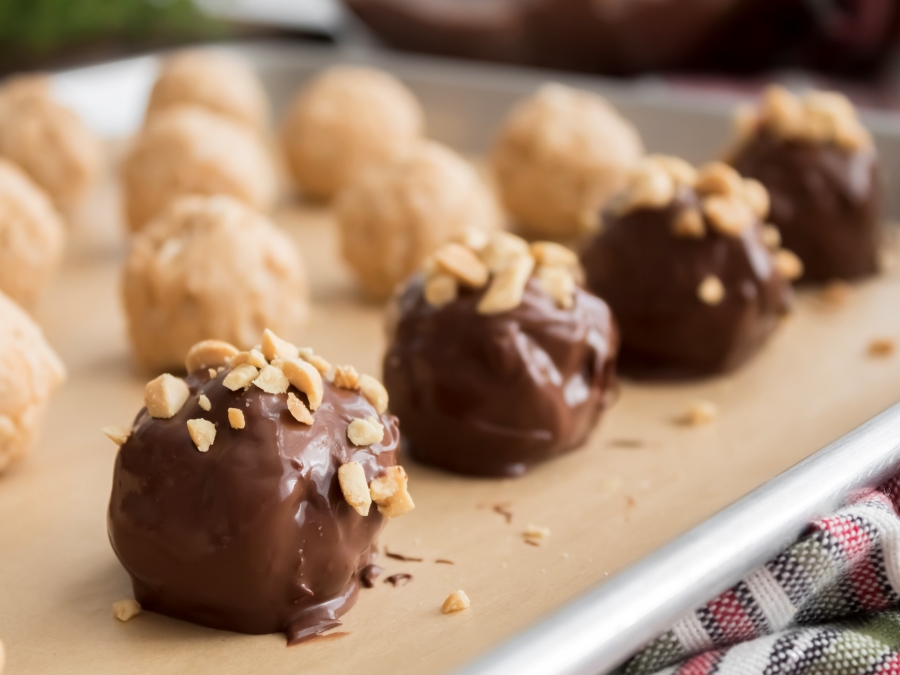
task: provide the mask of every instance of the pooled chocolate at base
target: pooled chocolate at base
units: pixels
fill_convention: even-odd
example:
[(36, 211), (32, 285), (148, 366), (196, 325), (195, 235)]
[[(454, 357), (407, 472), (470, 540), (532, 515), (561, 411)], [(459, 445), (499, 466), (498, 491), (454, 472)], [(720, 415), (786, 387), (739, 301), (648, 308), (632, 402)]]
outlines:
[(804, 263), (804, 274), (800, 282), (824, 282), (836, 279), (854, 279), (877, 274), (879, 264), (881, 188), (877, 154), (872, 147), (849, 151), (830, 143), (816, 143), (798, 140), (782, 140), (762, 130), (743, 145), (732, 160), (733, 167), (744, 176), (757, 179), (767, 188), (771, 201), (770, 221), (779, 228), (784, 246), (795, 253)]
[[(255, 634), (285, 631), (290, 645), (308, 639), (340, 624), (339, 618), (354, 605), (360, 584), (359, 575), (375, 556), (375, 540), (385, 520), (374, 506), (364, 518), (344, 500), (337, 476), (338, 467), (352, 460), (362, 465), (368, 482), (396, 463), (399, 439), (397, 418), (378, 414), (360, 393), (324, 383), (324, 399), (310, 427), (294, 420), (287, 408), (286, 394), (269, 394), (256, 387), (232, 392), (221, 384), (227, 371), (212, 380), (204, 369), (185, 378), (192, 396), (171, 419), (154, 419), (143, 409), (116, 459), (108, 522), (109, 536), (116, 554), (132, 578), (136, 598), (145, 609), (215, 628)], [(346, 437), (349, 420), (377, 416), (385, 428), (383, 441), (366, 447), (354, 447)], [(186, 422), (201, 417), (216, 424), (216, 439), (207, 453), (200, 452), (191, 440)], [(231, 428), (227, 411), (231, 407), (244, 411), (245, 429)], [(208, 413), (199, 407), (198, 396), (205, 393), (212, 405)]]
[[(635, 379), (678, 379), (702, 377), (733, 370), (754, 354), (788, 311), (792, 297), (790, 283), (775, 271), (774, 259), (761, 240), (759, 221), (738, 236), (722, 235), (706, 224), (707, 234), (702, 238), (680, 237), (673, 234), (673, 224), (679, 212), (686, 207), (698, 208), (699, 202), (692, 190), (682, 190), (677, 199), (661, 209), (638, 209), (620, 217), (608, 212), (602, 231), (588, 245), (582, 255), (588, 287), (607, 301), (619, 326), (622, 344), (618, 361), (618, 371)], [(698, 298), (698, 286), (712, 274), (723, 284), (724, 296), (719, 304), (710, 305)]]
[(580, 446), (610, 402), (615, 389), (615, 357), (618, 343), (617, 334), (608, 306), (601, 300), (577, 288), (572, 309), (560, 309), (533, 277), (528, 281), (522, 302), (513, 310), (484, 316), (475, 310), (483, 292), (460, 288), (458, 298), (439, 309), (429, 304), (423, 296), (423, 279), (415, 276), (396, 300), (397, 323), (384, 360), (384, 383), (390, 395), (390, 410), (403, 420), (403, 430), (412, 455), (420, 461), (459, 473), (484, 476), (518, 476), (534, 465)]

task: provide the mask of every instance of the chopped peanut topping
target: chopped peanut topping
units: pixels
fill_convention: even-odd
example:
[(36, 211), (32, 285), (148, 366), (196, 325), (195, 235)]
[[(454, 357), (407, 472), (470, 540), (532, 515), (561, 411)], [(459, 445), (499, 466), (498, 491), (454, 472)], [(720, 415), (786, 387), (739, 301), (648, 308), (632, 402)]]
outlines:
[(150, 416), (154, 418), (167, 419), (172, 417), (180, 411), (190, 394), (187, 384), (181, 379), (168, 374), (163, 374), (148, 383), (145, 387), (145, 405)]
[(538, 266), (545, 266), (560, 267), (572, 269), (577, 269), (579, 265), (578, 257), (573, 251), (559, 244), (541, 241), (531, 244), (530, 251)]
[(529, 256), (529, 245), (525, 240), (507, 232), (499, 231), (492, 234), (489, 243), (482, 253), (482, 258), (491, 272), (497, 272), (507, 267), (515, 260)]
[(248, 364), (260, 369), (264, 368), (268, 363), (263, 355), (257, 348), (251, 349), (253, 350), (240, 352), (232, 358), (231, 363), (234, 366), (239, 366), (244, 364)]
[(380, 513), (389, 518), (397, 517), (413, 509), (415, 505), (407, 489), (408, 477), (402, 466), (392, 466), (387, 469), (384, 475), (373, 480), (369, 485), (370, 493), (373, 501), (378, 507)]
[(204, 419), (199, 418), (188, 420), (187, 423), (188, 430), (191, 438), (200, 452), (207, 452), (214, 442), (216, 434), (216, 429), (213, 423)]
[(470, 600), (464, 591), (458, 590), (450, 594), (443, 603), (441, 609), (442, 613), (447, 614), (464, 610), (470, 607)]
[(349, 389), (357, 389), (359, 386), (359, 375), (353, 366), (345, 365), (343, 366), (338, 366), (335, 370), (333, 381), (334, 385), (340, 388)]
[(214, 368), (210, 368), (209, 367), (208, 372), (210, 379), (213, 379), (217, 377), (218, 371)]
[(124, 599), (113, 604), (112, 609), (114, 617), (120, 621), (125, 622), (138, 615), (142, 610), (141, 606), (136, 600), (130, 599)]
[(666, 155), (650, 155), (647, 159), (655, 162), (669, 174), (672, 179), (681, 184), (689, 186), (693, 186), (697, 183), (698, 175), (697, 170), (688, 162), (678, 157)]
[(362, 394), (375, 409), (378, 414), (382, 414), (387, 410), (388, 404), (388, 392), (382, 383), (377, 378), (364, 374), (359, 376), (359, 386)]
[(324, 393), (321, 373), (310, 363), (298, 358), (285, 361), (281, 364), (281, 369), (291, 385), (307, 396), (310, 410), (315, 411), (321, 404)]
[(356, 510), (361, 516), (368, 516), (372, 501), (363, 468), (358, 462), (349, 462), (338, 468), (338, 475), (340, 486), (346, 502)]
[(272, 365), (267, 365), (262, 369), (257, 377), (253, 380), (253, 384), (267, 393), (272, 394), (278, 394), (286, 392), (290, 384), (288, 379), (280, 367)]
[(457, 282), (455, 278), (448, 274), (436, 274), (425, 281), (424, 294), (427, 303), (433, 306), (439, 308), (454, 301), (457, 297), (458, 293)]
[(716, 276), (712, 275), (707, 275), (698, 287), (697, 294), (700, 300), (706, 304), (713, 306), (720, 304), (725, 295), (725, 289), (720, 279)]
[(699, 169), (695, 188), (698, 194), (705, 196), (718, 195), (724, 197), (742, 195), (744, 187), (742, 178), (733, 168), (721, 162), (710, 162)]
[(131, 431), (120, 427), (109, 426), (101, 428), (101, 432), (103, 433), (118, 446), (123, 445), (128, 439), (130, 437)]
[(301, 423), (308, 425), (312, 425), (314, 420), (312, 415), (304, 404), (293, 392), (289, 392), (287, 402), (289, 410), (294, 419)]
[(528, 280), (534, 267), (534, 260), (529, 254), (515, 259), (505, 268), (496, 273), (487, 290), (478, 303), (477, 310), (479, 314), (493, 314), (508, 311), (515, 308), (521, 303)]
[(713, 195), (703, 200), (703, 211), (712, 226), (722, 234), (733, 236), (737, 236), (754, 223), (755, 216), (749, 205), (739, 196), (731, 195), (727, 196)]
[(576, 283), (571, 271), (562, 267), (554, 267), (540, 266), (537, 271), (536, 278), (543, 289), (556, 303), (560, 308), (569, 309), (574, 305)]
[(618, 209), (620, 214), (625, 214), (639, 209), (658, 208), (664, 207), (674, 199), (677, 189), (675, 181), (667, 170), (654, 161), (647, 159), (640, 163), (638, 167), (634, 172), (628, 189), (623, 193), (621, 202)]
[(329, 372), (332, 367), (330, 362), (315, 353), (309, 348), (303, 348), (299, 350), (299, 356), (312, 365), (323, 375)]
[(769, 214), (770, 208), (770, 198), (767, 190), (762, 183), (755, 179), (749, 178), (743, 180), (742, 186), (744, 198), (756, 216), (764, 220)]
[(355, 419), (348, 425), (348, 439), (356, 446), (368, 446), (382, 441), (384, 436), (384, 427), (376, 418), (371, 416), (366, 419)]
[(775, 260), (776, 268), (780, 274), (788, 280), (793, 281), (801, 277), (803, 273), (803, 266), (802, 261), (792, 252), (784, 249), (780, 249), (775, 254)]
[(228, 408), (228, 418), (230, 426), (234, 429), (240, 430), (245, 428), (245, 418), (242, 410), (235, 408)]
[(487, 283), (489, 273), (487, 268), (474, 252), (459, 243), (448, 243), (437, 250), (433, 255), (438, 269), (454, 278), (460, 282), (472, 288), (481, 288)]
[(259, 374), (259, 370), (254, 366), (248, 363), (246, 363), (236, 367), (224, 377), (222, 384), (232, 391), (248, 387)]
[(761, 238), (765, 246), (772, 251), (777, 251), (781, 245), (781, 234), (777, 227), (768, 224), (763, 226), (761, 236)]
[(214, 368), (228, 364), (230, 360), (238, 354), (239, 350), (228, 342), (217, 340), (204, 340), (196, 344), (189, 350), (185, 360), (186, 369), (189, 374), (204, 368)]
[(198, 398), (198, 403), (199, 407), (205, 411), (211, 410), (211, 403), (209, 399), (205, 394), (201, 394)]
[(893, 339), (887, 338), (878, 338), (871, 341), (869, 345), (868, 352), (870, 356), (882, 358), (884, 357), (891, 356), (896, 350), (896, 343)]
[(283, 360), (295, 359), (299, 357), (299, 349), (291, 343), (284, 340), (275, 335), (272, 331), (266, 328), (264, 332), (261, 347), (261, 351), (265, 359), (272, 361), (277, 358)]
[(685, 413), (682, 419), (683, 423), (690, 426), (699, 426), (708, 424), (712, 422), (717, 418), (719, 413), (718, 408), (715, 404), (709, 401), (700, 400), (693, 403), (691, 405)]
[(687, 208), (680, 210), (673, 223), (673, 232), (676, 236), (690, 238), (704, 238), (706, 231), (706, 227), (701, 213), (696, 208)]

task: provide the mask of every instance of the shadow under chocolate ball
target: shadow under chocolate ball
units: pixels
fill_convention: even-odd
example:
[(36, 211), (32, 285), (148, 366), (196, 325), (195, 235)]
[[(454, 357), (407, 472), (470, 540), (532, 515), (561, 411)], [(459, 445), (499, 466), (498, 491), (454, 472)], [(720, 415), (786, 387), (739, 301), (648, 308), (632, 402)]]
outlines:
[[(211, 379), (205, 368), (185, 378), (191, 394), (184, 406), (170, 419), (151, 418), (144, 408), (116, 459), (108, 523), (110, 539), (117, 556), (132, 577), (135, 596), (144, 608), (215, 628), (255, 634), (284, 631), (293, 644), (340, 624), (338, 618), (352, 607), (358, 594), (360, 573), (371, 561), (384, 518), (375, 508), (364, 517), (346, 502), (339, 485), (338, 468), (349, 461), (360, 463), (368, 481), (396, 463), (399, 440), (397, 418), (378, 414), (360, 393), (324, 383), (324, 397), (309, 426), (296, 421), (288, 411), (285, 394), (269, 394), (256, 387), (231, 391), (222, 384), (226, 371)], [(384, 439), (367, 447), (354, 447), (348, 439), (348, 420), (377, 416), (384, 427)], [(215, 441), (206, 453), (198, 450), (188, 433), (187, 420), (203, 417), (216, 425)], [(245, 428), (231, 428), (228, 408), (242, 410)], [(207, 396), (210, 410), (200, 409), (199, 394)]]
[[(588, 244), (582, 254), (588, 288), (608, 302), (621, 332), (622, 343), (618, 363), (619, 373), (639, 379), (690, 379), (731, 371), (754, 354), (790, 308), (792, 294), (789, 282), (776, 271), (774, 258), (761, 239), (761, 224), (757, 221), (736, 236), (719, 233), (707, 221), (703, 238), (677, 236), (672, 232), (677, 215), (685, 209), (698, 209), (699, 201), (692, 190), (683, 189), (676, 199), (663, 208), (641, 208), (620, 216), (610, 211), (605, 215), (603, 231)], [(718, 302), (704, 302), (698, 290), (707, 277), (717, 278), (724, 293)]]
[(597, 297), (577, 288), (571, 309), (561, 309), (533, 277), (527, 283), (522, 302), (515, 309), (495, 314), (481, 315), (475, 310), (484, 292), (460, 287), (458, 298), (440, 308), (430, 305), (423, 296), (423, 278), (415, 276), (396, 300), (396, 320), (384, 362), (384, 383), (390, 395), (390, 410), (399, 417), (412, 454), (417, 460), (459, 473), (484, 476), (519, 476), (538, 462), (553, 458), (582, 444), (611, 400), (615, 389), (615, 357), (618, 343), (617, 332), (607, 305)]
[(881, 188), (877, 154), (871, 146), (848, 151), (833, 143), (820, 143), (804, 140), (776, 138), (771, 132), (760, 131), (740, 148), (730, 163), (744, 176), (757, 179), (767, 188), (771, 201), (771, 221), (779, 228), (784, 246), (794, 252), (803, 262), (805, 270), (801, 282), (823, 282), (835, 279), (854, 279), (877, 274), (879, 264)]

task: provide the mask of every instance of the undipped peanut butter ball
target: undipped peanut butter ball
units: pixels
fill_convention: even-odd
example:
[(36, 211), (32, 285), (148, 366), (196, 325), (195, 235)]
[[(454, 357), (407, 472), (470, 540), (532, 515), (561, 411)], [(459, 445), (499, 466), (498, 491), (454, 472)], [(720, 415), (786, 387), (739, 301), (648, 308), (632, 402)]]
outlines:
[(284, 335), (296, 335), (307, 314), (307, 283), (303, 263), (291, 240), (266, 218), (230, 196), (187, 196), (174, 202), (164, 214), (150, 224), (134, 238), (124, 271), (123, 293), (130, 334), (137, 362), (148, 372), (180, 368), (191, 346), (204, 339), (225, 340), (247, 350), (253, 346), (264, 328), (271, 327)]
[(164, 62), (159, 76), (151, 92), (147, 112), (148, 119), (161, 111), (180, 104), (195, 105), (229, 118), (257, 130), (262, 130), (267, 126), (269, 115), (269, 104), (264, 90), (258, 78), (246, 61), (238, 56), (227, 52), (208, 50), (186, 50), (176, 54)]
[(504, 124), (492, 153), (492, 164), (502, 199), (522, 230), (529, 235), (553, 238), (570, 238), (595, 230), (599, 224), (599, 213), (605, 202), (625, 185), (629, 171), (644, 153), (642, 141), (636, 129), (599, 96), (556, 84), (547, 84), (515, 108)]
[(174, 198), (188, 194), (229, 195), (260, 211), (269, 210), (277, 197), (277, 179), (270, 156), (258, 136), (244, 125), (196, 106), (176, 106), (155, 114), (135, 140), (123, 167), (122, 175), (127, 217), (133, 231), (137, 231), (166, 208)]
[(15, 164), (0, 158), (0, 290), (26, 309), (32, 306), (59, 266), (65, 238), (64, 225), (46, 193), (38, 186)]
[(70, 208), (78, 203), (97, 178), (102, 162), (102, 150), (98, 141), (74, 113), (52, 99), (48, 78), (40, 75), (12, 79), (0, 87), (0, 155), (17, 163), (50, 195), (57, 207)]
[(299, 187), (307, 194), (321, 198), (329, 198), (335, 194), (362, 168), (370, 164), (383, 162), (395, 156), (421, 136), (424, 124), (421, 106), (412, 93), (392, 75), (374, 69), (357, 67), (338, 67), (329, 70), (315, 80), (299, 94), (286, 118), (283, 134), (284, 150), (292, 173)]
[(420, 141), (401, 156), (363, 172), (342, 192), (337, 204), (343, 255), (354, 270), (366, 295), (375, 300), (384, 299), (440, 245), (452, 240), (484, 239), (484, 235), (501, 225), (502, 215), (493, 194), (472, 166), (445, 146), (429, 141)]
[(22, 457), (35, 442), (43, 411), (50, 396), (65, 378), (64, 366), (47, 342), (37, 324), (18, 306), (0, 292), (0, 471), (4, 470), (14, 461)]

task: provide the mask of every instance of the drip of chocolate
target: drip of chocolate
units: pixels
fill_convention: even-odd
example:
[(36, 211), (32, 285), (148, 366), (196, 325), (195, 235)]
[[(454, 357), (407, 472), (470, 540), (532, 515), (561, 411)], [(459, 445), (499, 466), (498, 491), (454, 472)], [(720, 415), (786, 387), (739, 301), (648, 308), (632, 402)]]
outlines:
[(572, 309), (560, 309), (533, 277), (528, 281), (521, 304), (508, 312), (480, 315), (475, 308), (484, 292), (461, 288), (457, 299), (438, 309), (424, 300), (422, 277), (414, 277), (396, 300), (396, 327), (384, 360), (384, 383), (390, 395), (391, 410), (403, 419), (403, 427), (412, 455), (421, 461), (464, 474), (488, 476), (518, 476), (536, 463), (553, 458), (582, 444), (610, 402), (614, 389), (614, 362), (618, 341), (610, 310), (603, 301), (577, 288)]
[[(121, 447), (116, 460), (108, 521), (109, 536), (116, 554), (132, 578), (135, 596), (144, 608), (211, 627), (254, 634), (284, 631), (291, 645), (340, 625), (339, 617), (355, 604), (361, 574), (372, 561), (383, 517), (374, 506), (366, 518), (344, 501), (336, 470), (347, 461), (359, 462), (368, 482), (396, 463), (399, 444), (398, 422), (392, 415), (379, 416), (384, 428), (383, 441), (366, 447), (354, 447), (346, 437), (349, 420), (379, 415), (360, 393), (324, 383), (324, 400), (314, 414), (311, 427), (295, 420), (287, 409), (287, 394), (269, 394), (256, 387), (232, 392), (221, 384), (228, 370), (211, 379), (205, 368), (185, 378), (192, 394), (181, 410), (170, 419), (154, 419), (142, 410), (127, 441)], [(216, 439), (207, 452), (200, 452), (190, 438), (186, 422), (195, 418), (204, 418), (216, 424)], [(243, 411), (246, 427), (238, 430), (230, 427), (227, 410), (232, 407)], [(197, 404), (199, 394), (207, 395), (212, 408), (207, 413)]]
[(795, 253), (803, 262), (805, 270), (801, 282), (823, 282), (835, 279), (854, 279), (876, 274), (879, 262), (881, 189), (877, 155), (873, 148), (865, 148), (850, 152), (833, 144), (779, 139), (767, 131), (760, 131), (738, 150), (731, 164), (743, 175), (759, 180), (769, 191), (771, 202), (770, 220), (779, 228), (784, 246)]
[[(722, 235), (706, 222), (706, 234), (702, 239), (673, 235), (673, 225), (679, 212), (686, 207), (700, 208), (694, 190), (682, 189), (675, 201), (659, 209), (641, 208), (620, 216), (610, 212), (605, 215), (603, 230), (588, 245), (582, 255), (588, 287), (607, 301), (620, 328), (622, 343), (618, 363), (619, 372), (640, 379), (670, 379), (702, 377), (733, 370), (756, 352), (789, 309), (792, 296), (790, 283), (776, 272), (774, 258), (761, 239), (761, 224), (757, 221), (738, 236)], [(698, 297), (698, 287), (710, 275), (720, 279), (725, 295), (717, 305), (707, 304)]]

